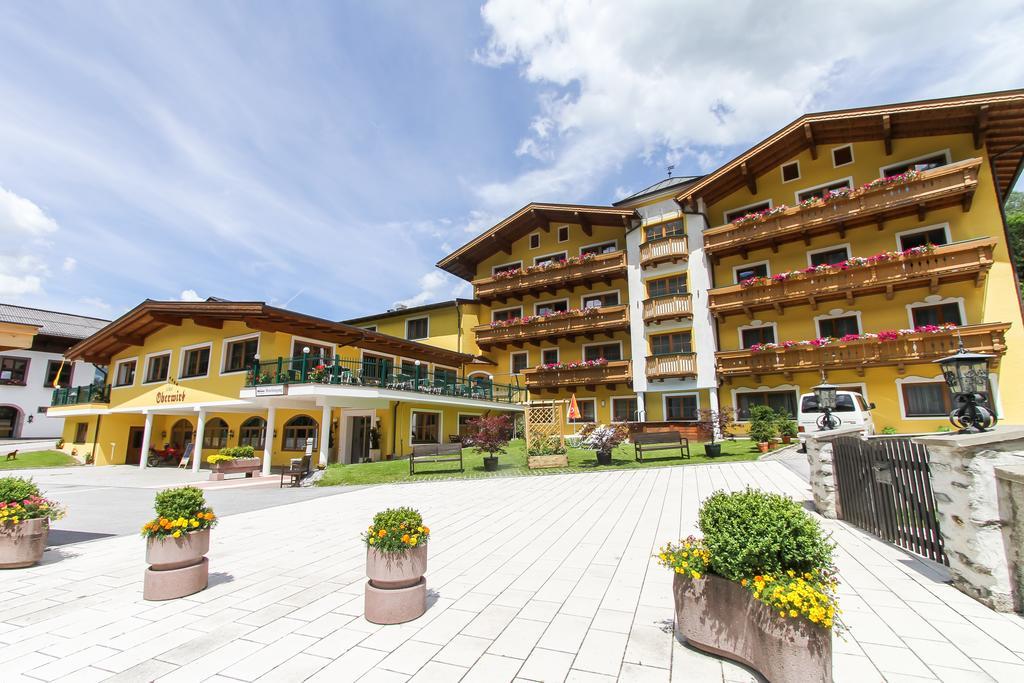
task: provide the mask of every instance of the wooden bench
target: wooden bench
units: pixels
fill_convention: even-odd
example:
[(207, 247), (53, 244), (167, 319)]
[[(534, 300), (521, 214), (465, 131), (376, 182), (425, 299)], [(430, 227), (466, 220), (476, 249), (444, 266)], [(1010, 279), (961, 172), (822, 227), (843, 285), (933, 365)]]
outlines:
[(433, 444), (415, 445), (409, 459), (410, 463), (410, 475), (416, 474), (416, 465), (451, 462), (459, 462), (458, 472), (464, 471), (461, 443), (451, 443), (449, 444)]
[(643, 462), (645, 453), (672, 450), (679, 450), (679, 458), (690, 458), (689, 444), (688, 439), (675, 431), (667, 431), (665, 432), (643, 432), (632, 435), (636, 461)]
[(289, 480), (289, 486), (294, 487), (298, 487), (303, 478), (310, 474), (311, 468), (311, 455), (304, 455), (301, 459), (296, 462), (292, 462), (289, 467), (281, 472), (281, 479), (279, 488), (284, 487), (286, 478)]

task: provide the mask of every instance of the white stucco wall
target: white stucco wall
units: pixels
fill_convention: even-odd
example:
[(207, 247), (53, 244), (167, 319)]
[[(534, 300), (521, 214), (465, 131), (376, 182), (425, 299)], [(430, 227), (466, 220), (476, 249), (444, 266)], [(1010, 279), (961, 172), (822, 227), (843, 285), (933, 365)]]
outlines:
[[(50, 406), (53, 390), (52, 386), (46, 383), (46, 372), (49, 360), (61, 360), (61, 354), (30, 351), (13, 350), (0, 353), (3, 356), (30, 359), (26, 386), (0, 384), (0, 405), (17, 407), (21, 412), (17, 434), (17, 438), (58, 438), (63, 432), (64, 418), (48, 417), (38, 409)], [(92, 364), (77, 362), (73, 366), (72, 386), (86, 385), (92, 383), (94, 379), (95, 368)]]

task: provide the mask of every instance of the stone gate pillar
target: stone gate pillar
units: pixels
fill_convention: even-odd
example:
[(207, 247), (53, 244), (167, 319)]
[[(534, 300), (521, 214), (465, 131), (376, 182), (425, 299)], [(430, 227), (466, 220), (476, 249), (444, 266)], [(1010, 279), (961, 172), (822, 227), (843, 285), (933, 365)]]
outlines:
[(830, 430), (805, 432), (802, 437), (806, 445), (807, 457), (810, 468), (810, 482), (815, 508), (823, 516), (830, 519), (837, 519), (841, 511), (841, 503), (838, 497), (834, 472), (833, 453), (834, 439), (844, 436), (858, 437), (863, 434), (863, 427), (848, 426)]

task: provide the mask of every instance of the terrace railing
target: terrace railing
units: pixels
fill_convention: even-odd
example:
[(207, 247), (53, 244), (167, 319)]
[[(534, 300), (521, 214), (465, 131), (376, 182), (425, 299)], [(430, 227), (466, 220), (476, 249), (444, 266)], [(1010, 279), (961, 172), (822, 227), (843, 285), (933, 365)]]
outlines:
[(612, 253), (597, 255), (586, 262), (538, 270), (509, 277), (491, 277), (474, 280), (473, 284), (476, 298), (485, 301), (496, 299), (500, 301), (515, 296), (521, 296), (526, 293), (554, 292), (558, 290), (600, 281), (610, 282), (626, 276), (626, 257), (624, 251), (617, 251)]
[(649, 324), (658, 323), (668, 320), (680, 320), (684, 318), (691, 318), (693, 314), (691, 295), (687, 294), (672, 294), (650, 298), (643, 301), (643, 317), (645, 322)]
[(110, 386), (100, 383), (81, 386), (55, 389), (52, 395), (51, 402), (51, 407), (78, 405), (96, 403), (109, 403), (110, 395)]
[(639, 252), (640, 267), (644, 269), (666, 262), (676, 262), (688, 259), (688, 241), (686, 235), (677, 235), (645, 242), (640, 245)]
[(676, 353), (651, 356), (646, 357), (646, 375), (649, 380), (657, 380), (697, 377), (696, 353)]
[(628, 306), (619, 305), (591, 308), (581, 312), (545, 318), (534, 318), (526, 322), (492, 326), (488, 324), (478, 326), (474, 328), (477, 344), (483, 348), (538, 340), (564, 338), (574, 339), (578, 336), (623, 330), (629, 327)]

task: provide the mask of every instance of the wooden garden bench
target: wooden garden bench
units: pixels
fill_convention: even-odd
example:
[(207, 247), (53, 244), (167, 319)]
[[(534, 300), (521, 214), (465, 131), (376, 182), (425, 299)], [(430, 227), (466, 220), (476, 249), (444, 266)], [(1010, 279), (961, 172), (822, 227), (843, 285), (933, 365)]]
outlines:
[(645, 453), (674, 450), (679, 450), (679, 458), (690, 458), (690, 453), (688, 439), (675, 431), (665, 432), (644, 432), (633, 434), (632, 439), (634, 444), (635, 456), (636, 461), (643, 462)]
[(416, 474), (416, 465), (451, 462), (459, 462), (459, 472), (464, 471), (461, 443), (450, 443), (448, 444), (433, 444), (415, 445), (409, 459), (410, 463), (410, 475)]
[(281, 479), (279, 488), (284, 487), (286, 478), (289, 479), (289, 485), (292, 487), (298, 487), (302, 479), (310, 473), (311, 469), (311, 455), (304, 455), (299, 462), (292, 462), (289, 467), (281, 472)]

